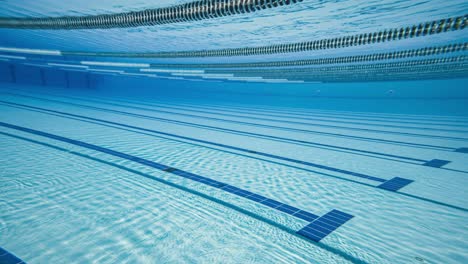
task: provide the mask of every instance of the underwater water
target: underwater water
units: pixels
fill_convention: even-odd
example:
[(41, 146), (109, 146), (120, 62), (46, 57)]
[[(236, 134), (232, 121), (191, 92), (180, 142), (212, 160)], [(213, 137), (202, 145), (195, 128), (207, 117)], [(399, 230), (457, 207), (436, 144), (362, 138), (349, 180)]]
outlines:
[(466, 31), (468, 4), (464, 1), (281, 1), (191, 1), (81, 1), (76, 3), (47, 0), (29, 1), (5, 0), (0, 11), (0, 263), (468, 263), (468, 76)]

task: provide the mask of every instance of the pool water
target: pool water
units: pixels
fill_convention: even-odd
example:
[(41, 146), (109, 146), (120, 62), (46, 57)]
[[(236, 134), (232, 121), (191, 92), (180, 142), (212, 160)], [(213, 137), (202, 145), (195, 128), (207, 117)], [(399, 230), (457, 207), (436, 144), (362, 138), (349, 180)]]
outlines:
[[(155, 26), (103, 29), (0, 29), (0, 263), (466, 263), (468, 243), (468, 107), (466, 49), (467, 4), (463, 1), (305, 1), (251, 13), (198, 21)], [(450, 32), (405, 39), (322, 49), (246, 55), (199, 56), (193, 53), (333, 38), (394, 28), (460, 16), (462, 25)], [(88, 5), (42, 0), (28, 6), (25, 1), (6, 1), (0, 13), (1, 18), (76, 16), (121, 13), (188, 3), (193, 1), (161, 1), (155, 4), (144, 1), (86, 1)], [(430, 54), (396, 58), (371, 59), (363, 56), (424, 49), (434, 47)], [(340, 61), (335, 58), (351, 58), (362, 62)], [(334, 62), (312, 61), (332, 58)], [(169, 52), (181, 52), (189, 52), (187, 56)]]

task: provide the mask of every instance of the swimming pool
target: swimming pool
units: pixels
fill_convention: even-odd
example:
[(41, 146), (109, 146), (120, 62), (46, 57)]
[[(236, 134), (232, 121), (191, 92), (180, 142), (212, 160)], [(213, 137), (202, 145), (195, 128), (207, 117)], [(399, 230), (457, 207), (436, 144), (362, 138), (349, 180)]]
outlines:
[(0, 263), (463, 263), (467, 262), (468, 108), (466, 50), (467, 4), (463, 1), (229, 1), (105, 1), (74, 4), (43, 0), (33, 3), (5, 0), (0, 16)]

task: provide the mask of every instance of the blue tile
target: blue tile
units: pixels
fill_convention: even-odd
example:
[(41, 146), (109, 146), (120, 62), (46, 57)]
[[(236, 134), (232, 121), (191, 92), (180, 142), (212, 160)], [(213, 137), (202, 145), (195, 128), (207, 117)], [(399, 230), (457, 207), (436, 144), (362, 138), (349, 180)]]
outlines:
[(168, 172), (174, 172), (176, 169), (177, 171), (177, 169), (170, 167), (166, 167), (168, 168), (163, 169), (163, 171)]
[(201, 179), (199, 180), (206, 183), (212, 183), (216, 181), (214, 180), (212, 180), (212, 179), (201, 176), (197, 176)]
[(310, 225), (312, 224), (305, 226), (302, 230), (308, 233), (318, 235), (316, 236), (324, 237), (331, 233), (333, 231), (325, 228), (323, 228), (317, 225)]
[(177, 175), (184, 178), (195, 181), (199, 181), (201, 179), (198, 176), (190, 174), (184, 174), (180, 175), (173, 173), (171, 174)]
[(178, 171), (180, 170), (176, 171), (175, 171), (170, 174), (172, 174), (180, 176), (185, 178), (194, 180), (196, 179), (200, 179), (200, 177), (199, 176), (188, 172), (182, 171)]
[[(309, 224), (297, 232), (297, 233), (306, 237), (314, 241), (318, 242), (329, 234), (334, 231), (353, 217), (353, 216), (345, 213), (338, 210), (333, 210)], [(333, 218), (337, 216), (341, 217), (341, 222), (335, 222)]]
[[(254, 195), (254, 193), (238, 188), (233, 186), (227, 185), (221, 188), (222, 189), (233, 194), (243, 197), (250, 198), (248, 197)], [(251, 200), (253, 200), (252, 198)]]
[(455, 150), (455, 152), (464, 153), (468, 153), (468, 148), (466, 147), (462, 147), (464, 148), (459, 148)]
[[(315, 226), (323, 227), (325, 229), (332, 231), (342, 224), (344, 222), (339, 223), (331, 221), (325, 219), (325, 216), (322, 216), (320, 217), (303, 228), (312, 228)], [(309, 225), (313, 223), (315, 225)]]
[(205, 179), (202, 177), (195, 175), (190, 175), (192, 176), (188, 176), (186, 177), (192, 180), (195, 181), (202, 183), (206, 183), (207, 182), (206, 179)]
[(200, 177), (199, 179), (199, 183), (200, 182), (210, 185), (216, 183), (216, 181), (202, 177)]
[(23, 261), (14, 255), (5, 250), (6, 249), (0, 248), (0, 263), (3, 264), (13, 264), (24, 263)]
[(260, 195), (254, 194), (251, 195), (247, 197), (245, 197), (253, 201), (259, 202), (268, 199), (265, 197)]
[(220, 182), (214, 181), (209, 182), (211, 183), (207, 183), (207, 185), (218, 188), (220, 188), (226, 185), (226, 184)]
[(320, 223), (316, 223), (313, 225), (309, 225), (305, 227), (304, 228), (305, 231), (312, 233), (316, 233), (318, 232), (322, 234), (327, 235), (334, 231), (337, 227), (331, 227), (326, 225), (318, 224)]
[(328, 215), (322, 219), (330, 222), (334, 222), (332, 223), (340, 225), (351, 219), (353, 217), (342, 217), (335, 215)]
[(221, 185), (217, 188), (221, 188), (220, 189), (226, 186), (227, 184), (220, 182)]
[(347, 213), (334, 209), (332, 211), (327, 214), (328, 215), (339, 215), (348, 219), (352, 218), (353, 216)]
[(326, 215), (326, 219), (329, 219), (336, 222), (344, 222), (352, 218), (353, 218), (353, 216), (349, 214), (337, 210), (333, 210)]
[(309, 222), (316, 220), (318, 217), (318, 216), (313, 214), (306, 211), (301, 210), (297, 212), (293, 215), (301, 219), (305, 220)]
[(228, 192), (232, 193), (236, 193), (237, 191), (242, 190), (238, 188), (231, 185), (227, 185), (221, 188), (221, 189)]
[(300, 209), (284, 204), (282, 204), (282, 205), (276, 208), (278, 210), (284, 212), (288, 214), (293, 214), (299, 211)]
[(236, 190), (228, 189), (223, 189), (223, 190), (232, 194), (236, 194)]
[(241, 188), (241, 190), (236, 193), (236, 194), (240, 196), (245, 197), (252, 195), (254, 193), (248, 192), (250, 191), (242, 190)]
[(275, 208), (283, 204), (279, 202), (271, 199), (266, 199), (268, 200), (264, 200), (259, 203), (266, 205), (270, 207)]
[(326, 236), (326, 235), (317, 232), (313, 233), (309, 232), (303, 229), (302, 229), (297, 232), (297, 234), (298, 234), (308, 238), (313, 241), (318, 242)]
[(324, 216), (323, 216), (313, 222), (315, 225), (319, 226), (323, 226), (328, 229), (333, 230), (335, 229), (343, 223), (347, 221), (340, 222), (336, 222), (327, 218)]
[(445, 165), (449, 163), (450, 163), (450, 161), (437, 159), (432, 159), (434, 160), (431, 160), (423, 164), (425, 166), (433, 167), (438, 168), (440, 168)]
[(378, 188), (379, 188), (391, 191), (397, 191), (409, 184), (413, 182), (413, 180), (406, 179), (398, 177), (396, 177), (394, 178), (389, 180), (378, 186)]

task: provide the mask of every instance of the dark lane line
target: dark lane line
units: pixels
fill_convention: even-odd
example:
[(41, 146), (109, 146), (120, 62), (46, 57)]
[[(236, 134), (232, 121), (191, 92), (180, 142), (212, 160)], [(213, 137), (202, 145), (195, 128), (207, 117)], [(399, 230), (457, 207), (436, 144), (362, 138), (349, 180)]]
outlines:
[[(88, 143), (33, 129), (6, 123), (0, 121), (0, 126), (36, 135), (70, 144), (125, 159), (137, 163), (187, 179), (204, 184), (249, 200), (266, 206), (276, 210), (306, 221), (310, 223), (323, 218), (314, 214), (260, 195), (225, 183), (179, 169), (121, 152)], [(337, 228), (352, 218), (353, 216), (335, 209), (330, 212), (337, 212), (344, 220), (338, 224)], [(317, 240), (310, 236), (304, 236), (318, 243), (321, 238)]]
[[(132, 104), (136, 104), (148, 106), (152, 107), (172, 109), (181, 111), (185, 111), (196, 112), (213, 115), (227, 116), (237, 118), (241, 118), (281, 123), (302, 125), (309, 126), (323, 126), (320, 124), (309, 123), (303, 122), (286, 120), (282, 120), (266, 118), (251, 116), (238, 115), (225, 113), (213, 112), (202, 110), (196, 109), (198, 108), (187, 109), (179, 107), (161, 104), (158, 105), (152, 104), (132, 102), (126, 102)], [(458, 130), (437, 128), (419, 127), (404, 126), (384, 124), (376, 124), (360, 122), (344, 121), (334, 121), (325, 119), (315, 118), (310, 118), (307, 120), (314, 121), (345, 124), (382, 127), (391, 128), (411, 129), (416, 130), (436, 131), (445, 132), (464, 133), (468, 133), (468, 130)], [(86, 101), (109, 104), (110, 105), (114, 105), (114, 104), (102, 101), (86, 99)], [(84, 100), (85, 99), (74, 97), (66, 97), (68, 98), (80, 100)], [(134, 106), (120, 105), (115, 104), (116, 106), (125, 107), (132, 107)], [(145, 111), (154, 111), (156, 112), (160, 110), (154, 109), (149, 109)], [(59, 97), (65, 97), (64, 95)]]
[[(95, 110), (108, 112), (147, 119), (189, 126), (202, 128), (211, 130), (222, 131), (228, 133), (247, 135), (254, 137), (267, 138), (273, 140), (284, 141), (302, 145), (302, 144), (315, 145), (319, 143), (275, 136), (243, 131), (199, 124), (162, 118), (151, 116), (115, 110), (97, 107), (62, 101), (42, 98), (26, 95), (11, 93), (4, 93), (16, 96), (30, 98), (38, 100), (47, 101), (67, 105), (71, 105)], [(331, 136), (367, 141), (397, 145), (402, 145), (414, 147), (434, 149), (449, 151), (454, 151), (456, 148), (450, 147), (433, 145), (392, 140), (354, 136), (342, 134), (321, 132), (320, 134)]]
[(13, 254), (1, 247), (0, 248), (0, 263), (3, 264), (26, 264), (26, 262), (25, 262)]
[(347, 260), (357, 264), (364, 264), (367, 263), (339, 249), (335, 248), (323, 243), (318, 243), (302, 235), (298, 234), (298, 232), (288, 227), (260, 215), (219, 199), (175, 183), (171, 182), (165, 180), (121, 165), (84, 154), (78, 152), (35, 140), (3, 132), (0, 132), (0, 134), (28, 142), (47, 147), (73, 155), (91, 160), (103, 164), (150, 179), (163, 184), (205, 199), (231, 209), (265, 223), (281, 230), (294, 236), (312, 243), (316, 246), (342, 257)]
[[(344, 112), (329, 113), (323, 112), (319, 113), (315, 112), (304, 112), (272, 110), (245, 108), (247, 107), (231, 106), (202, 106), (185, 103), (178, 103), (178, 106), (203, 108), (208, 110), (227, 111), (237, 113), (268, 116), (306, 120), (314, 120), (309, 118), (312, 116), (318, 116), (328, 118), (333, 118), (363, 121), (361, 120), (380, 122), (393, 122), (409, 124), (434, 125), (441, 126), (468, 127), (468, 120), (464, 121), (460, 120), (446, 120), (442, 119), (438, 120), (432, 120), (428, 116), (423, 116), (419, 118), (402, 117), (394, 116), (382, 116), (366, 114), (359, 115), (357, 114), (352, 115), (348, 113)], [(425, 123), (420, 120), (430, 119), (431, 121), (443, 122), (464, 123), (464, 125), (457, 124), (437, 123)], [(119, 101), (132, 103), (133, 102), (120, 99)], [(404, 121), (399, 119), (406, 119), (412, 121)], [(388, 113), (380, 113), (384, 115)], [(389, 120), (391, 119), (397, 119), (395, 120)], [(363, 118), (357, 117), (362, 116)]]
[(95, 118), (79, 115), (53, 110), (21, 104), (4, 101), (0, 100), (1, 103), (33, 109), (69, 116), (105, 123), (124, 127), (157, 134), (173, 137), (181, 139), (188, 140), (200, 143), (212, 145), (225, 148), (257, 155), (281, 160), (299, 164), (340, 173), (352, 176), (366, 179), (382, 183), (388, 181), (385, 179), (349, 171), (313, 163), (295, 159), (284, 157), (266, 153), (238, 147), (202, 140), (184, 136), (177, 135), (160, 131), (149, 129), (139, 127)]
[[(251, 156), (210, 147), (186, 142), (154, 135), (154, 134), (158, 134), (164, 135), (172, 137), (171, 134), (151, 130), (143, 128), (139, 128), (124, 124), (120, 125), (117, 123), (109, 121), (90, 121), (83, 120), (77, 115), (71, 114), (59, 114), (59, 111), (49, 110), (53, 112), (58, 112), (56, 114), (48, 112), (45, 110), (32, 110), (25, 107), (9, 105), (9, 106), (26, 110), (38, 112), (60, 117), (99, 125), (141, 134), (149, 136), (153, 136), (184, 143), (224, 152), (248, 158), (256, 159), (261, 161), (279, 165), (316, 174), (341, 180), (373, 188), (377, 188), (380, 190), (390, 191), (391, 190), (380, 188), (377, 186), (354, 180), (334, 175), (312, 170), (283, 163)], [(393, 193), (426, 202), (442, 206), (449, 208), (468, 212), (468, 209), (427, 198), (402, 192), (391, 191)], [(150, 135), (143, 132), (138, 132), (130, 129), (140, 130), (155, 133)], [(94, 120), (100, 120), (87, 117), (83, 117), (83, 119)], [(115, 124), (117, 126), (102, 124), (103, 123)], [(122, 128), (118, 126), (128, 127), (129, 129)], [(79, 117), (70, 117), (72, 116), (77, 116)], [(182, 140), (185, 137), (181, 137)]]
[[(327, 132), (318, 131), (312, 130), (278, 126), (247, 122), (227, 119), (221, 118), (210, 117), (185, 113), (181, 113), (162, 110), (158, 110), (141, 107), (133, 106), (128, 106), (114, 103), (106, 102), (97, 102), (103, 104), (126, 108), (151, 112), (162, 113), (173, 115), (203, 119), (244, 125), (250, 126), (259, 127), (289, 131), (304, 133), (316, 134), (327, 133)], [(432, 138), (453, 140), (468, 141), (468, 138), (455, 137), (449, 136), (431, 135), (414, 133), (380, 130), (365, 128), (346, 127), (334, 125), (313, 124), (309, 124), (309, 126), (315, 126), (327, 128), (350, 130), (356, 131), (360, 131), (383, 134), (402, 135), (406, 136), (419, 137)], [(77, 100), (93, 103), (93, 100), (85, 99), (80, 99), (74, 98)], [(455, 131), (460, 133), (464, 133), (468, 132), (468, 131)]]
[[(101, 104), (114, 105), (120, 107), (140, 109), (147, 111), (157, 112), (160, 110), (154, 109), (150, 109), (131, 106), (133, 105), (121, 105), (108, 102), (111, 101), (136, 105), (142, 105), (151, 107), (172, 109), (181, 111), (198, 112), (213, 115), (224, 116), (274, 122), (312, 126), (320, 126), (320, 124), (302, 122), (278, 119), (272, 119), (250, 115), (255, 115), (272, 116), (263, 114), (249, 112), (247, 116), (246, 115), (228, 114), (224, 108), (222, 110), (210, 109), (209, 107), (193, 106), (191, 107), (178, 104), (173, 105), (165, 104), (160, 102), (151, 104), (147, 102), (123, 100), (121, 99), (105, 98), (93, 96), (91, 100), (89, 96), (85, 98), (78, 96), (72, 96), (60, 95), (42, 92), (38, 92), (40, 94), (48, 96), (58, 97), (91, 102)], [(460, 133), (468, 133), (468, 130), (460, 130), (436, 128), (420, 127), (406, 126), (383, 124), (378, 124), (350, 121), (341, 121), (327, 119), (313, 118), (300, 118), (292, 117), (295, 119), (333, 123), (348, 124), (368, 126), (375, 126), (407, 129), (420, 130), (425, 130)], [(441, 126), (441, 124), (427, 124), (425, 125)], [(410, 124), (416, 124), (413, 122), (406, 122)], [(288, 118), (285, 116), (279, 116), (282, 118)], [(230, 112), (235, 112), (237, 111), (226, 110)], [(459, 127), (462, 125), (453, 125)], [(385, 121), (376, 121), (379, 122), (387, 122)], [(342, 119), (341, 115), (340, 117), (335, 117)], [(37, 91), (31, 91), (33, 92), (38, 93)], [(204, 109), (206, 110), (200, 110), (199, 108)], [(468, 126), (461, 126), (463, 127), (468, 127)]]
[[(327, 122), (338, 122), (342, 123), (342, 121), (335, 119), (339, 119), (376, 122), (391, 123), (398, 123), (418, 125), (448, 126), (453, 127), (464, 127), (468, 128), (468, 120), (465, 122), (458, 120), (451, 121), (441, 120), (437, 122), (457, 122), (466, 123), (465, 125), (441, 123), (430, 123), (420, 122), (421, 119), (415, 119), (411, 121), (400, 121), (402, 120), (394, 121), (388, 119), (397, 118), (399, 117), (380, 117), (368, 118), (363, 118), (347, 117), (343, 116), (343, 113), (338, 112), (337, 114), (327, 113), (304, 113), (306, 112), (294, 113), (288, 112), (288, 114), (280, 113), (282, 114), (266, 114), (269, 112), (260, 113), (267, 110), (252, 109), (250, 108), (218, 106), (195, 105), (181, 102), (171, 104), (171, 106), (175, 105), (179, 107), (185, 107), (190, 109), (187, 111), (198, 111), (196, 109), (204, 109), (212, 111), (219, 111), (224, 113), (226, 112), (238, 113), (257, 116), (266, 116), (293, 119), (316, 121), (316, 118), (309, 118), (312, 116), (317, 116), (326, 118)], [(142, 101), (135, 101), (113, 98), (107, 98), (92, 96), (94, 98), (100, 100), (110, 100), (123, 103), (138, 104), (155, 107), (159, 107), (158, 104), (164, 107), (168, 105), (163, 102), (154, 102)], [(34, 90), (22, 89), (22, 91), (38, 93), (43, 95), (61, 97), (73, 99), (82, 99), (81, 97), (60, 95)], [(300, 117), (296, 115), (307, 116), (305, 117)], [(380, 124), (383, 126), (388, 126), (384, 124)], [(88, 94), (86, 98), (90, 98)], [(238, 109), (244, 109), (242, 110), (236, 110)], [(374, 125), (373, 123), (368, 125)]]
[[(256, 106), (264, 108), (254, 108), (255, 111), (270, 113), (278, 113), (284, 115), (290, 115), (305, 116), (307, 117), (311, 114), (317, 114), (329, 116), (342, 116), (344, 115), (354, 117), (366, 117), (382, 119), (383, 118), (398, 119), (398, 123), (401, 119), (406, 120), (412, 120), (410, 122), (416, 121), (417, 122), (422, 120), (429, 121), (463, 123), (468, 124), (468, 118), (463, 116), (430, 116), (419, 114), (399, 114), (384, 112), (356, 112), (340, 110), (312, 109), (315, 112), (307, 112), (311, 110), (300, 111), (300, 109), (305, 109), (303, 108), (296, 109), (290, 108), (286, 109), (282, 108), (276, 109), (268, 109), (263, 106)], [(227, 105), (226, 104), (214, 106), (212, 105), (204, 107), (212, 107), (224, 109), (233, 109), (245, 111), (252, 111), (252, 108), (238, 105)], [(364, 98), (344, 97), (336, 97), (340, 99), (349, 99), (351, 100), (356, 99), (360, 100), (365, 99), (378, 99), (389, 100), (389, 98), (375, 97)], [(422, 100), (425, 99), (430, 99), (432, 98), (421, 97), (416, 99)], [(446, 100), (446, 98), (433, 98), (431, 99)], [(312, 97), (311, 98), (319, 99), (323, 97)], [(409, 98), (397, 98), (402, 100)], [(192, 104), (185, 103), (187, 106)], [(451, 98), (454, 99), (461, 99), (459, 98)]]
[(96, 119), (83, 116), (84, 117), (79, 117), (78, 115), (56, 112), (52, 110), (40, 110), (33, 107), (20, 106), (13, 103), (7, 103), (0, 101), (0, 105), (8, 106), (14, 108), (35, 112), (67, 119), (91, 124), (129, 132), (158, 138), (181, 143), (213, 150), (260, 161), (295, 169), (337, 179), (362, 185), (369, 187), (376, 188), (377, 186), (363, 182), (330, 174), (293, 165), (259, 157), (254, 151), (243, 154), (242, 153), (234, 152), (237, 149), (232, 149), (232, 151), (227, 150), (220, 145), (218, 149), (215, 145), (211, 146), (203, 145), (206, 141), (194, 139), (192, 143), (184, 140), (191, 140), (186, 137), (174, 135), (167, 133), (149, 129), (142, 128), (124, 124), (120, 124), (110, 121), (97, 121), (101, 119)]
[[(450, 161), (446, 161), (446, 163), (439, 166), (432, 166), (436, 160), (435, 159), (431, 160), (426, 160), (396, 155), (381, 153), (373, 151), (368, 151), (351, 148), (349, 148), (320, 143), (313, 143), (317, 146), (324, 147), (326, 148), (324, 149), (331, 150), (327, 148), (333, 148), (342, 150), (346, 150), (344, 151), (339, 151), (341, 152), (345, 152), (347, 151), (364, 153), (373, 155), (377, 155), (392, 158), (398, 158), (420, 163), (425, 166), (429, 166), (439, 168), (450, 163)], [(357, 153), (353, 153), (358, 155), (360, 155)], [(379, 158), (381, 157), (377, 157), (375, 158)], [(82, 100), (86, 100), (82, 99), (80, 100)]]
[[(119, 126), (128, 127), (133, 129), (145, 131), (186, 140), (189, 140), (201, 143), (213, 145), (235, 150), (243, 151), (242, 148), (232, 146), (208, 141), (175, 134), (168, 133), (156, 130), (133, 126), (121, 123), (118, 123), (106, 120), (68, 113), (54, 110), (37, 107), (27, 105), (4, 101), (0, 100), (0, 105), (3, 105), (15, 108), (31, 111), (54, 115), (71, 119), (83, 121), (82, 119), (93, 120), (98, 121), (89, 123), (104, 125), (101, 123), (106, 123)], [(430, 161), (415, 159), (416, 162), (402, 161), (404, 160), (386, 158), (378, 156), (375, 156), (363, 153), (359, 153), (343, 150), (331, 149), (326, 147), (318, 146), (314, 146), (314, 148), (345, 153), (363, 156), (398, 162), (409, 164), (418, 165), (423, 165)], [(248, 154), (262, 153), (255, 151), (251, 150), (247, 150)], [(116, 126), (108, 126), (110, 127), (117, 128)], [(127, 130), (129, 131), (136, 132), (133, 130)], [(186, 142), (185, 140), (180, 142)], [(419, 162), (425, 162), (422, 164)]]

